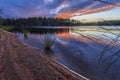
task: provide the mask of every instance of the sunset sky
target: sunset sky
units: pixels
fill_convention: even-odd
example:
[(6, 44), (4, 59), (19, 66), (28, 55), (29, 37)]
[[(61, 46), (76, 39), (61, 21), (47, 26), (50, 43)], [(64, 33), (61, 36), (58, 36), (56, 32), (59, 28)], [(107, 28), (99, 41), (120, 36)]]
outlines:
[(52, 17), (65, 18), (78, 20), (88, 22), (92, 22), (97, 21), (102, 19), (100, 18), (107, 20), (116, 20), (120, 19), (120, 0), (101, 0), (107, 2), (114, 3), (115, 5), (103, 3), (98, 1), (90, 0), (0, 0), (0, 9), (1, 9), (3, 13), (1, 14), (0, 15), (1, 16), (5, 18), (10, 18), (15, 17), (13, 18), (24, 17), (40, 17), (38, 16), (47, 17)]

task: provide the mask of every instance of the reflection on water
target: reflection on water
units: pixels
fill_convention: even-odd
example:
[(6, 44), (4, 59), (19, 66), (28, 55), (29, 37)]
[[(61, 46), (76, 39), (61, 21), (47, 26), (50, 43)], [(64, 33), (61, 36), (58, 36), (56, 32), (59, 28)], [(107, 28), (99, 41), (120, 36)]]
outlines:
[[(102, 64), (98, 64), (98, 57), (101, 55), (99, 54), (105, 47), (107, 42), (99, 43), (99, 42), (103, 41), (100, 39), (111, 40), (111, 38), (115, 38), (116, 37), (113, 33), (112, 35), (113, 32), (115, 32), (115, 34), (119, 34), (120, 31), (115, 31), (113, 27), (112, 28), (108, 27), (112, 32), (112, 33), (105, 30), (102, 29), (97, 27), (79, 27), (72, 28), (74, 27), (69, 28), (67, 27), (63, 28), (63, 27), (61, 28), (34, 28), (26, 29), (30, 32), (28, 33), (27, 34), (27, 38), (25, 38), (26, 36), (22, 33), (20, 29), (14, 29), (13, 31), (19, 38), (22, 42), (28, 45), (33, 47), (40, 48), (44, 54), (51, 57), (52, 56), (57, 56), (57, 60), (61, 63), (65, 65), (74, 71), (82, 75), (91, 79), (92, 80), (103, 80), (104, 72), (105, 68)], [(110, 68), (106, 74), (105, 80), (120, 80), (120, 75), (119, 77), (120, 71), (120, 67), (119, 69), (120, 63), (118, 62), (117, 62)], [(55, 37), (56, 39), (51, 51), (47, 52), (44, 51), (43, 46), (43, 39), (46, 33), (50, 33), (50, 37)], [(117, 52), (115, 51), (120, 50), (120, 47), (116, 45), (112, 50), (112, 51)], [(96, 41), (93, 41), (90, 39), (83, 36), (93, 37), (97, 37)], [(104, 57), (107, 57), (111, 55), (113, 53), (109, 52), (105, 52), (109, 54), (105, 54)], [(112, 47), (112, 45), (109, 46)], [(106, 38), (105, 36), (106, 34)]]
[[(87, 36), (95, 37), (101, 39), (103, 39), (111, 41), (117, 37), (120, 33), (120, 27), (118, 26), (117, 28), (113, 26), (106, 26), (108, 27), (104, 26), (102, 27), (95, 27), (97, 28), (93, 27), (92, 28), (90, 27), (89, 27), (85, 28), (87, 27), (82, 28), (78, 28), (77, 30), (77, 28), (73, 29), (72, 34), (80, 35), (81, 34)], [(118, 39), (118, 42), (120, 42), (120, 36)]]

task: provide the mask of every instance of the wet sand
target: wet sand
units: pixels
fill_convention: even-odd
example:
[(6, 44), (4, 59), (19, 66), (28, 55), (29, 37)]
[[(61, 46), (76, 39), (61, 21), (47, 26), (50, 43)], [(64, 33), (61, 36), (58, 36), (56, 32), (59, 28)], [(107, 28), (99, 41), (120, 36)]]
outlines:
[(42, 55), (41, 56), (41, 51), (37, 49), (34, 49), (30, 47), (23, 45), (15, 35), (9, 32), (2, 30), (0, 30), (1, 37), (0, 40), (0, 80), (87, 80), (86, 78), (80, 75), (74, 73), (60, 64), (54, 60), (50, 58), (46, 57)]

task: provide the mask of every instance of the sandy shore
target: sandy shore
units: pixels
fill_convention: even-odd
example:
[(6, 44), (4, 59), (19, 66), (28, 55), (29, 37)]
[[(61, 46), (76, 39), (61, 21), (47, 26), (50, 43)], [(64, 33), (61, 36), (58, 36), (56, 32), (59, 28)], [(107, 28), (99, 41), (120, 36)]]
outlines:
[(15, 35), (6, 31), (2, 30), (0, 30), (1, 37), (0, 40), (0, 80), (89, 80), (84, 77), (80, 75), (76, 74), (68, 69), (64, 67), (57, 62), (48, 58), (45, 57), (40, 54), (41, 53), (40, 50), (34, 49), (29, 47), (22, 44)]

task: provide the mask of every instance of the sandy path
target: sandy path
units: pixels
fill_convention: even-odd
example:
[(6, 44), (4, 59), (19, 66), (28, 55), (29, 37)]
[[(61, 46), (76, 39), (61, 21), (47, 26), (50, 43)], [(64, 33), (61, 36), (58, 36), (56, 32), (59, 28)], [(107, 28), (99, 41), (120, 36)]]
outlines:
[(45, 57), (40, 54), (40, 50), (34, 49), (24, 45), (19, 41), (17, 37), (10, 33), (2, 30), (0, 30), (1, 35), (0, 42), (0, 80), (87, 80), (80, 76), (79, 76), (73, 73), (62, 66), (53, 60), (50, 59)]

